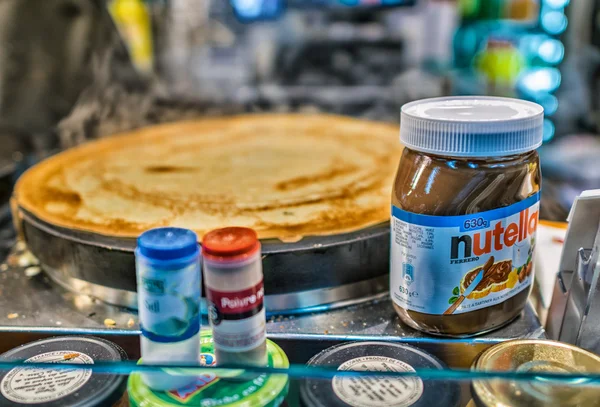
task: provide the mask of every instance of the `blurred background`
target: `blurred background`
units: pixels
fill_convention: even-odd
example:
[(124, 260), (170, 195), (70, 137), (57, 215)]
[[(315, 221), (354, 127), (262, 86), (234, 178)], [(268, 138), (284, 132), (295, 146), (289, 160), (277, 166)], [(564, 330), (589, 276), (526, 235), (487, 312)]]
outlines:
[(544, 179), (541, 218), (564, 221), (573, 199), (583, 189), (600, 188), (600, 166), (596, 165), (600, 143), (600, 0), (583, 0), (199, 0), (0, 0), (0, 209), (0, 219), (7, 218), (11, 184), (23, 169), (42, 157), (85, 141), (149, 124), (193, 117), (248, 112), (327, 112), (381, 121), (398, 122), (401, 105), (415, 99), (448, 95), (493, 95), (515, 97), (535, 101), (545, 107), (544, 145), (541, 150)]

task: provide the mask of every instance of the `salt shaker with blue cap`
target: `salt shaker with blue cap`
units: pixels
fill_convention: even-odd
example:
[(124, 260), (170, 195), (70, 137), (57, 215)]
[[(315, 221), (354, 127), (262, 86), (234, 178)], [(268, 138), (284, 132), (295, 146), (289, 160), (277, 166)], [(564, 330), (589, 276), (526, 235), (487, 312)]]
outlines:
[[(200, 302), (201, 290), (200, 251), (197, 236), (193, 231), (181, 228), (165, 227), (146, 231), (138, 238), (135, 252), (136, 262), (139, 318), (142, 333), (141, 338), (142, 363), (151, 364), (195, 365), (199, 363)], [(173, 390), (187, 385), (193, 381), (194, 377), (174, 375), (163, 373), (143, 373), (142, 378), (146, 385), (155, 390)]]

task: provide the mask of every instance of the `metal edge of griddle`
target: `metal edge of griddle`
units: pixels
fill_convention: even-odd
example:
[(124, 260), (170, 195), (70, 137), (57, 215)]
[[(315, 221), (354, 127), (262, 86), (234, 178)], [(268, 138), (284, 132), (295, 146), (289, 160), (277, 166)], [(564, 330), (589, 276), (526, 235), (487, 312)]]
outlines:
[[(388, 276), (381, 276), (373, 279), (337, 287), (310, 290), (293, 293), (265, 295), (265, 304), (268, 315), (311, 313), (330, 310), (353, 305), (364, 302), (388, 297)], [(60, 276), (55, 270), (45, 267), (45, 271), (51, 280), (70, 291), (98, 298), (110, 304), (136, 309), (137, 303), (137, 296), (134, 292), (107, 287), (68, 277)], [(202, 311), (206, 314), (208, 307), (204, 298), (202, 298)]]
[[(262, 241), (265, 276), (266, 305), (268, 313), (300, 313), (331, 309), (365, 301), (386, 292), (388, 288), (389, 250), (389, 227), (387, 223), (377, 225), (355, 232), (331, 236), (309, 236), (297, 242), (287, 243), (272, 239)], [(24, 237), (32, 253), (37, 257), (51, 279), (71, 291), (82, 292), (114, 305), (136, 308), (137, 304), (134, 251), (135, 239), (118, 238), (58, 227), (45, 222), (23, 208), (19, 208), (19, 217)]]
[[(270, 255), (285, 252), (285, 253), (307, 250), (318, 250), (347, 243), (352, 243), (382, 235), (389, 236), (389, 223), (384, 222), (354, 232), (325, 236), (308, 236), (296, 242), (284, 242), (278, 239), (261, 239), (262, 251), (262, 255)], [(22, 212), (24, 221), (28, 221), (62, 238), (72, 240), (82, 244), (95, 245), (113, 250), (119, 250), (133, 253), (136, 243), (134, 238), (127, 238), (108, 236), (80, 230), (70, 229), (53, 225), (42, 220), (25, 209), (21, 207), (18, 209)]]

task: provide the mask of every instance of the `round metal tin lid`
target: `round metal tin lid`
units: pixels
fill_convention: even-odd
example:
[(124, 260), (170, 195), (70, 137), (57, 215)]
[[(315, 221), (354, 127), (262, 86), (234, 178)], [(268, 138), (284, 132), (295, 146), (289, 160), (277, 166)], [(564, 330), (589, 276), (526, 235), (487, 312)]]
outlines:
[[(456, 383), (437, 381), (424, 381), (417, 377), (406, 377), (377, 379), (372, 376), (364, 377), (335, 376), (333, 380), (315, 379), (307, 379), (302, 383), (300, 392), (302, 401), (305, 406), (366, 407), (419, 407), (436, 405), (456, 406), (460, 399), (460, 388)], [(417, 369), (446, 369), (445, 364), (432, 355), (420, 349), (403, 344), (379, 342), (342, 343), (318, 354), (308, 362), (309, 366), (334, 367), (340, 370), (362, 371), (413, 372)]]
[[(592, 353), (572, 345), (549, 340), (530, 340), (524, 339), (504, 342), (489, 348), (480, 355), (473, 364), (473, 370), (488, 371), (511, 371), (529, 373), (584, 374), (589, 373), (600, 374), (600, 357)], [(563, 379), (549, 380), (541, 378), (535, 381), (497, 380), (475, 380), (472, 384), (473, 397), (477, 406), (509, 406), (518, 407), (523, 406), (532, 407), (553, 405), (568, 406), (600, 406), (600, 388), (581, 378), (571, 380), (567, 377)]]
[[(114, 374), (94, 374), (91, 369), (32, 369), (23, 366), (0, 372), (0, 406), (29, 405), (43, 405), (47, 407), (78, 407), (109, 406), (117, 402), (125, 392), (126, 376)], [(89, 337), (55, 337), (26, 344), (0, 355), (0, 360), (4, 362), (16, 361), (25, 361), (25, 363), (59, 363), (63, 362), (85, 364), (93, 364), (97, 362), (119, 362), (127, 359), (125, 352), (117, 345), (101, 339)]]

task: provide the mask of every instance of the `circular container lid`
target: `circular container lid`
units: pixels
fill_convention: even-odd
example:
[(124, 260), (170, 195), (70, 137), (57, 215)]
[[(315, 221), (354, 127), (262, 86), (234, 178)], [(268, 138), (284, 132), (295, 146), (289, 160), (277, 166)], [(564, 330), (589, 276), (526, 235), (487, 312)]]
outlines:
[(260, 244), (258, 240), (257, 234), (253, 229), (241, 227), (229, 227), (214, 230), (206, 234), (202, 241), (202, 253), (204, 258), (213, 261), (218, 261), (231, 262), (243, 260), (256, 253), (260, 248)]
[(481, 157), (514, 155), (529, 152), (540, 146), (543, 138), (543, 108), (538, 104), (517, 99), (492, 97), (469, 96), (426, 99), (405, 104), (402, 108), (400, 138), (406, 147), (418, 151), (434, 154), (459, 157)]
[[(301, 386), (300, 392), (303, 405), (311, 407), (383, 407), (387, 406), (406, 407), (457, 406), (460, 399), (460, 389), (457, 383), (438, 381), (424, 381), (418, 377), (386, 378), (379, 379), (369, 376), (364, 378), (356, 377), (335, 377), (331, 380), (315, 379), (311, 378), (304, 381)], [(379, 342), (359, 342), (342, 344), (329, 348), (315, 356), (308, 362), (308, 366), (319, 366), (343, 370), (366, 371), (413, 372), (417, 369), (446, 369), (445, 364), (432, 355), (420, 349), (403, 344)]]
[[(46, 407), (78, 407), (109, 406), (114, 405), (124, 394), (126, 387), (126, 376), (106, 373), (101, 374), (93, 373), (91, 369), (34, 369), (22, 367), (16, 367), (8, 371), (0, 371), (0, 406), (31, 405), (42, 405)], [(21, 361), (32, 363), (58, 363), (62, 362), (86, 364), (93, 364), (97, 362), (117, 362), (128, 360), (124, 350), (115, 344), (98, 338), (73, 336), (75, 337), (58, 337), (31, 342), (0, 355), (0, 360), (4, 362)]]
[[(233, 407), (276, 407), (282, 404), (288, 391), (288, 376), (280, 374), (274, 375), (262, 374), (247, 381), (242, 381), (238, 378), (230, 379), (226, 378), (232, 371), (220, 373), (220, 378), (216, 376), (216, 368), (214, 373), (208, 372), (198, 377), (195, 383), (178, 390), (165, 392), (152, 390), (145, 385), (139, 373), (135, 373), (130, 376), (128, 384), (128, 390), (131, 406), (155, 407), (196, 406), (204, 405), (208, 406)], [(289, 361), (283, 350), (273, 342), (267, 340), (267, 347), (269, 367), (278, 368), (289, 368)], [(200, 358), (204, 364), (210, 366), (215, 365), (215, 358), (211, 331), (203, 330), (201, 334), (201, 353)]]
[[(600, 371), (600, 356), (572, 345), (550, 340), (530, 340), (524, 339), (503, 342), (489, 348), (478, 356), (473, 365), (473, 370), (488, 371), (510, 371), (536, 373), (583, 374), (588, 373), (597, 375)], [(600, 406), (600, 390), (595, 382), (589, 382), (587, 388), (581, 378), (570, 382), (568, 378), (560, 380), (543, 380), (537, 381), (483, 380), (474, 380), (472, 384), (472, 396), (478, 406), (496, 406), (503, 405), (517, 407), (538, 407), (551, 405), (570, 406)]]
[(199, 253), (198, 239), (196, 234), (192, 231), (187, 229), (171, 227), (165, 227), (163, 228), (157, 228), (149, 230), (141, 234), (137, 241), (137, 249), (140, 254), (151, 260), (164, 261), (178, 260), (195, 256)]

